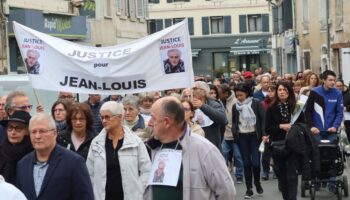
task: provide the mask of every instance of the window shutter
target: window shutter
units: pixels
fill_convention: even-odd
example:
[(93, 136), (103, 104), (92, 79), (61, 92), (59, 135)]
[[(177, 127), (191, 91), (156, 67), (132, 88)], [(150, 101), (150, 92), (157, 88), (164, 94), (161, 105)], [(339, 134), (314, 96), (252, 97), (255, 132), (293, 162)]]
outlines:
[(115, 3), (116, 14), (117, 16), (121, 15), (121, 0), (116, 0)]
[(287, 0), (289, 1), (283, 1), (282, 8), (283, 6), (283, 29), (285, 30), (292, 29), (293, 27), (293, 17), (292, 8), (292, 4), (291, 0)]
[(273, 6), (275, 7), (272, 7), (272, 11), (273, 23), (273, 34), (278, 34), (278, 11), (277, 7)]
[(262, 32), (269, 32), (269, 14), (262, 14)]
[(172, 19), (166, 19), (164, 20), (165, 24), (165, 28), (170, 27), (172, 24)]
[(232, 32), (231, 29), (231, 16), (224, 16), (224, 32), (227, 33), (231, 33)]
[(144, 16), (144, 6), (143, 4), (144, 0), (136, 0), (136, 17), (139, 18), (143, 18)]
[(149, 4), (148, 0), (144, 0), (144, 18), (147, 19), (149, 18)]
[(204, 35), (208, 35), (209, 33), (209, 17), (202, 17), (202, 34)]
[(173, 0), (167, 0), (167, 3), (173, 3)]
[(156, 19), (156, 32), (162, 30), (163, 28), (163, 20), (161, 19)]
[(239, 17), (240, 33), (246, 33), (247, 31), (247, 16), (245, 15), (240, 15)]
[(278, 33), (282, 33), (284, 31), (283, 22), (283, 11), (282, 6), (279, 6), (278, 9)]
[(194, 30), (193, 17), (189, 17), (188, 19), (188, 23), (189, 33), (190, 35), (194, 35)]
[(153, 3), (159, 3), (159, 0), (153, 0)]

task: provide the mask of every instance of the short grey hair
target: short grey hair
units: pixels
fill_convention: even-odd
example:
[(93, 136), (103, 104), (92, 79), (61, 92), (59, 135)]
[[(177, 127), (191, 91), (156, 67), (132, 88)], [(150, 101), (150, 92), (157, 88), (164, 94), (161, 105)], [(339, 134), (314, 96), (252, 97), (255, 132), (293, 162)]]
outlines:
[(56, 128), (56, 124), (52, 116), (48, 114), (43, 112), (38, 112), (40, 113), (37, 113), (33, 116), (31, 118), (29, 122), (29, 131), (31, 131), (31, 128), (35, 122), (41, 122), (46, 121), (49, 127), (49, 129), (52, 129), (57, 130)]
[(261, 75), (259, 76), (261, 76), (260, 79), (261, 81), (264, 77), (268, 77), (270, 81), (272, 77), (273, 76), (269, 73), (265, 73)]
[(12, 108), (13, 104), (13, 99), (17, 97), (28, 97), (26, 93), (22, 91), (14, 91), (10, 93), (9, 93), (6, 100), (5, 105), (5, 111), (7, 111)]
[(147, 99), (151, 99), (154, 100), (155, 93), (153, 92), (146, 92), (142, 93), (139, 93), (138, 95), (139, 99), (139, 103), (141, 104), (143, 100)]
[(196, 81), (195, 83), (195, 87), (199, 88), (204, 90), (207, 96), (209, 95), (210, 91), (209, 85), (203, 81)]
[(124, 115), (124, 107), (122, 103), (120, 103), (113, 101), (107, 101), (109, 102), (105, 102), (102, 106), (101, 105), (100, 112), (105, 111), (109, 112), (113, 115)]
[(27, 58), (30, 52), (31, 53), (35, 54), (36, 58), (39, 58), (40, 56), (39, 52), (38, 51), (33, 49), (29, 49), (27, 52)]
[(169, 57), (169, 53), (174, 52), (176, 52), (180, 57), (181, 55), (181, 51), (178, 49), (171, 49), (169, 50), (168, 50), (167, 54)]
[(122, 101), (123, 105), (126, 106), (124, 105), (129, 105), (133, 107), (138, 109), (139, 107), (139, 98), (136, 96), (132, 95), (128, 95), (124, 97)]

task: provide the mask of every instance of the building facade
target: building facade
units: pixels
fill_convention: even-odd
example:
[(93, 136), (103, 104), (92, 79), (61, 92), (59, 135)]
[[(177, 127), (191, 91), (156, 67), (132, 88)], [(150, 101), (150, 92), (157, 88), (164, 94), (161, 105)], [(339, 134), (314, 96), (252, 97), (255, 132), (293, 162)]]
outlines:
[(191, 37), (191, 43), (193, 64), (195, 75), (204, 75), (219, 76), (222, 74), (228, 76), (230, 72), (238, 70), (253, 70), (261, 66), (267, 72), (272, 65), (271, 52), (271, 19), (269, 7), (266, 0), (252, 0), (248, 1), (228, 0), (149, 0), (149, 10), (150, 14), (148, 22), (148, 32), (150, 34), (168, 27), (186, 18), (188, 19), (189, 30)]
[(329, 25), (329, 9), (328, 0), (301, 0), (296, 2), (296, 29), (301, 53), (300, 57), (303, 69), (310, 69), (315, 72), (319, 73), (327, 69), (331, 69), (330, 62), (330, 51), (329, 40), (330, 42), (329, 33), (330, 32)]
[(19, 23), (45, 33), (80, 44), (99, 47), (116, 45), (138, 39), (147, 35), (147, 26), (146, 19), (148, 15), (148, 0), (102, 0), (98, 1), (92, 0), (73, 0), (69, 1), (65, 0), (37, 0), (33, 1), (29, 0), (2, 0), (0, 17), (2, 29), (0, 54), (1, 59), (0, 74), (24, 74), (26, 73), (21, 55), (12, 28), (12, 20)]
[(343, 78), (346, 85), (349, 86), (350, 78), (350, 27), (350, 1), (342, 0), (329, 0), (329, 12), (330, 18), (329, 22), (330, 30), (329, 40), (330, 50), (330, 61), (331, 59), (330, 65), (334, 71), (338, 72), (340, 78)]

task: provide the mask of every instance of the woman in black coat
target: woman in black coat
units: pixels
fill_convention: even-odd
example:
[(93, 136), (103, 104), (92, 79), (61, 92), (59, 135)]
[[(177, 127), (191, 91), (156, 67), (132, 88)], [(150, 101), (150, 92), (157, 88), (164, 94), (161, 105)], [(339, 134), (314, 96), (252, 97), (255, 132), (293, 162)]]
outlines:
[(25, 156), (25, 155), (33, 150), (31, 142), (29, 136), (28, 124), (31, 117), (28, 112), (22, 111), (15, 111), (13, 115), (7, 120), (3, 122), (6, 127), (7, 137), (5, 141), (1, 144), (0, 149), (0, 174), (4, 177), (5, 181), (15, 185), (16, 175), (16, 168), (17, 162)]
[[(265, 130), (267, 135), (269, 135), (269, 139), (272, 145), (276, 142), (285, 140), (287, 132), (289, 131), (292, 125), (291, 122), (292, 114), (296, 106), (296, 100), (294, 92), (289, 82), (279, 82), (276, 87), (276, 93), (274, 102), (267, 108), (265, 123)], [(284, 200), (296, 200), (298, 179), (297, 172), (297, 166), (296, 162), (298, 158), (296, 154), (292, 152), (287, 151), (285, 155), (279, 154), (276, 150), (272, 149), (272, 153), (274, 161), (274, 167), (277, 175), (279, 186), (281, 190), (282, 194)], [(304, 121), (302, 113), (297, 121), (300, 122)]]
[(96, 136), (96, 134), (93, 128), (93, 115), (91, 109), (87, 104), (83, 103), (76, 103), (71, 106), (71, 108), (68, 113), (67, 118), (67, 129), (57, 136), (57, 143), (62, 146), (79, 154), (86, 160), (92, 139)]

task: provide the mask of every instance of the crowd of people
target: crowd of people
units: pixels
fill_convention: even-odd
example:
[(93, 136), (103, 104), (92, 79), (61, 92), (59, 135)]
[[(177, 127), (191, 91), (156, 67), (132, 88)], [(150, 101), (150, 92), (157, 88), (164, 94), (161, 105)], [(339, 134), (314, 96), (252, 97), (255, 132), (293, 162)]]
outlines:
[[(90, 94), (86, 102), (75, 102), (75, 94), (67, 92), (59, 92), (57, 101), (52, 104), (51, 112), (46, 111), (39, 104), (33, 117), (30, 114), (33, 107), (26, 93), (17, 90), (0, 97), (0, 191), (9, 190), (5, 199), (11, 199), (10, 190), (13, 199), (90, 199), (103, 200), (128, 199), (132, 200), (143, 199), (182, 199), (186, 200), (195, 199), (235, 199), (236, 192), (234, 184), (246, 183), (245, 200), (254, 196), (253, 184), (256, 192), (261, 195), (264, 191), (261, 179), (265, 181), (269, 180), (271, 175), (277, 179), (283, 200), (297, 200), (298, 175), (303, 173), (301, 168), (300, 155), (287, 145), (281, 150), (280, 144), (285, 144), (293, 125), (299, 123), (307, 124), (310, 134), (318, 141), (325, 138), (334, 140), (343, 122), (350, 140), (350, 119), (343, 120), (343, 112), (350, 112), (350, 93), (342, 80), (337, 80), (335, 72), (328, 70), (319, 75), (307, 70), (294, 74), (286, 74), (282, 77), (277, 75), (276, 71), (264, 72), (259, 68), (252, 72), (233, 72), (230, 78), (223, 77), (211, 80), (206, 77), (195, 77), (195, 87), (126, 95), (110, 95), (103, 100), (99, 94)], [(330, 178), (329, 189), (334, 191), (334, 184)]]

